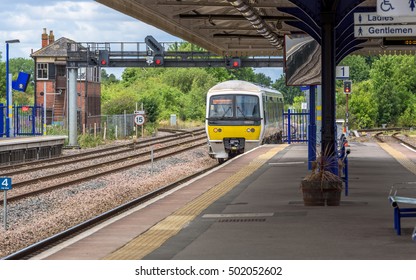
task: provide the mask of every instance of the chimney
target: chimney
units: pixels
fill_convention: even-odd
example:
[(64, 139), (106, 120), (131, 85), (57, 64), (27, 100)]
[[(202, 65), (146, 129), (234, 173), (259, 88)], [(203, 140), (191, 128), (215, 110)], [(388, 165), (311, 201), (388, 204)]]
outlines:
[(42, 41), (42, 48), (46, 47), (47, 45), (48, 47), (48, 35), (46, 29), (47, 28), (43, 28)]
[(49, 44), (55, 43), (54, 42), (54, 35), (52, 30), (50, 30), (49, 39)]

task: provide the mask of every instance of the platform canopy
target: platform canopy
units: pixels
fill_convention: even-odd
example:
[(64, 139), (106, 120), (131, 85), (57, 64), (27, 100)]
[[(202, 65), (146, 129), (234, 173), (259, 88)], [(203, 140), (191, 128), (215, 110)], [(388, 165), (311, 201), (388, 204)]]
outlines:
[[(389, 50), (399, 50), (403, 48), (407, 53), (414, 52), (414, 45), (401, 46), (384, 44), (381, 32), (386, 32), (379, 29), (380, 37), (367, 36), (367, 27), (361, 27), (355, 35), (354, 13), (377, 13), (377, 5), (382, 5), (381, 10), (402, 10), (394, 7), (402, 2), (409, 2), (410, 6), (401, 3), (406, 11), (415, 12), (414, 1), (400, 0), (391, 0), (387, 1), (377, 0), (96, 0), (96, 1), (194, 44), (219, 55), (232, 56), (284, 56), (286, 38), (293, 39), (306, 34), (315, 39), (320, 45), (320, 51), (315, 52), (321, 56), (322, 116), (322, 140), (321, 151), (331, 157), (336, 157), (335, 105), (336, 80), (335, 73), (336, 66), (348, 54), (364, 54), (368, 55), (383, 53)], [(390, 20), (391, 16), (387, 14), (383, 17)], [(361, 16), (360, 23), (367, 16)]]
[(382, 38), (354, 38), (354, 12), (376, 12), (377, 0), (217, 0), (96, 0), (96, 1), (130, 16), (167, 32), (175, 36), (195, 44), (219, 55), (233, 55), (237, 56), (246, 55), (283, 55), (283, 40), (285, 36), (295, 37), (301, 34), (309, 34), (321, 44), (322, 11), (324, 10), (334, 14), (336, 18), (336, 43), (336, 61), (339, 62), (342, 58), (351, 53), (364, 54), (373, 54), (386, 51)]

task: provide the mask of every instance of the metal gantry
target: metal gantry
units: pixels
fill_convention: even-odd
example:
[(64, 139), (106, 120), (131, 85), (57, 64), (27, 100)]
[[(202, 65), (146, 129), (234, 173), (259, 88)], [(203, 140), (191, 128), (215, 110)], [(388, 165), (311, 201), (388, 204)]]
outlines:
[[(182, 51), (178, 50), (178, 43), (161, 43), (162, 49), (154, 48), (154, 46), (148, 43), (128, 42), (90, 42), (78, 43), (68, 43), (68, 64), (72, 67), (85, 67), (89, 66), (112, 67), (205, 67), (227, 67), (231, 68), (246, 67), (252, 67), (256, 68), (267, 67), (283, 67), (283, 57), (279, 56), (249, 56), (219, 55), (206, 51), (195, 50), (187, 51)], [(241, 62), (237, 64), (232, 62), (235, 58)]]

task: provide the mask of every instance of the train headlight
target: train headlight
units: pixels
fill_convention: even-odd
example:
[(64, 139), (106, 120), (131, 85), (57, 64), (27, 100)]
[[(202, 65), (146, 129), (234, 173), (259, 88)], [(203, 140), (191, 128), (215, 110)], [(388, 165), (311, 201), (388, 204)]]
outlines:
[(248, 129), (246, 130), (249, 134), (250, 132), (253, 133), (255, 132), (255, 129), (253, 128), (247, 128)]
[(214, 133), (217, 133), (218, 131), (218, 133), (222, 132), (222, 129), (220, 128), (215, 128), (213, 129)]

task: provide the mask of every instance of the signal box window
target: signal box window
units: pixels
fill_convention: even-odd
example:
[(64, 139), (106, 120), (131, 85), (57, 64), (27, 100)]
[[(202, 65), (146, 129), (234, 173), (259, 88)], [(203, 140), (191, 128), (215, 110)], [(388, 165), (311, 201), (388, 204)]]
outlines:
[(47, 80), (48, 78), (48, 64), (46, 63), (37, 63), (37, 79), (40, 80)]

